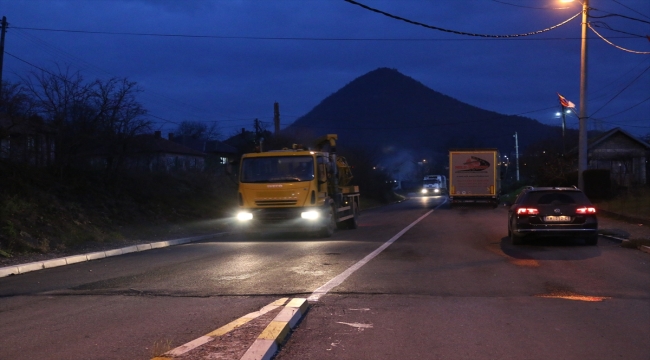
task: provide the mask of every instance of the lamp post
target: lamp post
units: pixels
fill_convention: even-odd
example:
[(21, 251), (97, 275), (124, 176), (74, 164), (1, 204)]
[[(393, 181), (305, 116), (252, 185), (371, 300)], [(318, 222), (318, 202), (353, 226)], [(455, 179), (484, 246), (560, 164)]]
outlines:
[(578, 185), (580, 189), (584, 190), (584, 177), (583, 173), (587, 168), (588, 151), (587, 132), (587, 53), (587, 38), (588, 22), (589, 0), (583, 0), (581, 51), (580, 98), (579, 121), (579, 142), (578, 181)]
[[(578, 160), (578, 187), (584, 191), (584, 180), (583, 173), (587, 168), (588, 157), (587, 124), (587, 45), (588, 23), (589, 0), (582, 0), (581, 46), (580, 67), (581, 67), (580, 78), (579, 123)], [(574, 0), (563, 0), (563, 2), (571, 2)]]

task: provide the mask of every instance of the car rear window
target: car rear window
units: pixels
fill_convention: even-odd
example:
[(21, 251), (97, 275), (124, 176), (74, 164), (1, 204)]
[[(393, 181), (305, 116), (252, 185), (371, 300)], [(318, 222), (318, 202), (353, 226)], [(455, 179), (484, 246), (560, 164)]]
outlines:
[(528, 198), (523, 202), (536, 204), (541, 205), (558, 205), (581, 204), (588, 204), (590, 203), (586, 196), (581, 192), (574, 191), (570, 192), (530, 192)]

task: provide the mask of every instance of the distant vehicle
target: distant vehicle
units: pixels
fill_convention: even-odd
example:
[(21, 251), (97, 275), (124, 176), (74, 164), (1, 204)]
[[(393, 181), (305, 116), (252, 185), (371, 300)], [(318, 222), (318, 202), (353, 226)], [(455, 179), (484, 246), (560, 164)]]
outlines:
[(454, 149), (449, 152), (450, 165), (449, 169), (449, 198), (451, 204), (466, 203), (487, 203), (491, 204), (495, 207), (499, 206), (500, 182), (500, 169), (498, 160), (499, 156), (497, 149)]
[(447, 193), (447, 178), (443, 175), (426, 175), (423, 180), (423, 184), (422, 188), (421, 193), (426, 196), (433, 195), (441, 195)]
[(518, 245), (531, 238), (541, 236), (581, 237), (585, 239), (587, 245), (596, 245), (598, 238), (598, 222), (595, 208), (584, 193), (576, 187), (526, 187), (518, 196), (508, 212), (508, 234), (513, 244)]

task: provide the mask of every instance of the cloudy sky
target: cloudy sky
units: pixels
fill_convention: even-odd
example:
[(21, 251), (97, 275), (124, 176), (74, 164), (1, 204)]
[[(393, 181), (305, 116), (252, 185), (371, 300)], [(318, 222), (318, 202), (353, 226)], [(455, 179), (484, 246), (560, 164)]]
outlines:
[[(578, 105), (580, 78), (580, 17), (554, 29), (531, 36), (509, 37), (552, 28), (581, 12), (581, 3), (562, 4), (557, 0), (357, 0), (368, 6), (430, 27), (421, 26), (380, 14), (344, 0), (0, 0), (0, 16), (6, 16), (9, 26), (5, 41), (4, 80), (17, 81), (32, 71), (56, 71), (57, 66), (70, 68), (88, 79), (122, 77), (137, 82), (143, 91), (138, 98), (150, 113), (156, 129), (170, 132), (182, 120), (216, 122), (225, 137), (245, 127), (251, 129), (256, 117), (272, 129), (273, 103), (279, 101), (283, 128), (294, 121), (331, 94), (359, 76), (380, 67), (394, 68), (439, 92), (478, 107), (505, 114), (527, 116), (548, 124), (560, 125), (557, 91)], [(591, 0), (590, 23), (611, 45), (589, 30), (588, 75), (588, 100), (589, 128), (606, 130), (618, 126), (639, 136), (650, 132), (650, 38), (650, 0)], [(569, 115), (568, 126), (578, 128), (577, 116)], [(504, 37), (471, 36), (466, 34), (500, 35)]]

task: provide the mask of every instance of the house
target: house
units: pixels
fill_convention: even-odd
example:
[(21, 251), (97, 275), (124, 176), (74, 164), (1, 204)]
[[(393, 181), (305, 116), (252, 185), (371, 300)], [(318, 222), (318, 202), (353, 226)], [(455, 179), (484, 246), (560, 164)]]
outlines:
[(218, 173), (224, 173), (230, 170), (229, 167), (232, 161), (236, 160), (240, 155), (239, 151), (234, 147), (217, 140), (212, 140), (196, 139), (189, 136), (175, 136), (169, 132), (168, 137), (169, 140), (195, 150), (203, 153), (206, 155), (205, 162), (205, 167), (206, 171)]
[(161, 171), (165, 172), (176, 171), (203, 171), (205, 167), (205, 160), (206, 154), (204, 153), (163, 138), (162, 139), (160, 130), (152, 134), (146, 134), (136, 135), (127, 153), (125, 164), (127, 169), (132, 170)]
[(597, 137), (589, 140), (588, 145), (588, 169), (604, 169), (609, 170), (612, 181), (619, 186), (626, 186), (643, 185), (648, 184), (648, 161), (650, 158), (650, 144), (633, 136), (627, 132), (619, 128), (615, 128)]
[(55, 131), (38, 116), (33, 116), (25, 118), (21, 117), (13, 117), (2, 114), (0, 117), (0, 159), (4, 159), (19, 163), (29, 164), (35, 166), (48, 166), (53, 164), (56, 158), (55, 153), (56, 148), (55, 143)]

